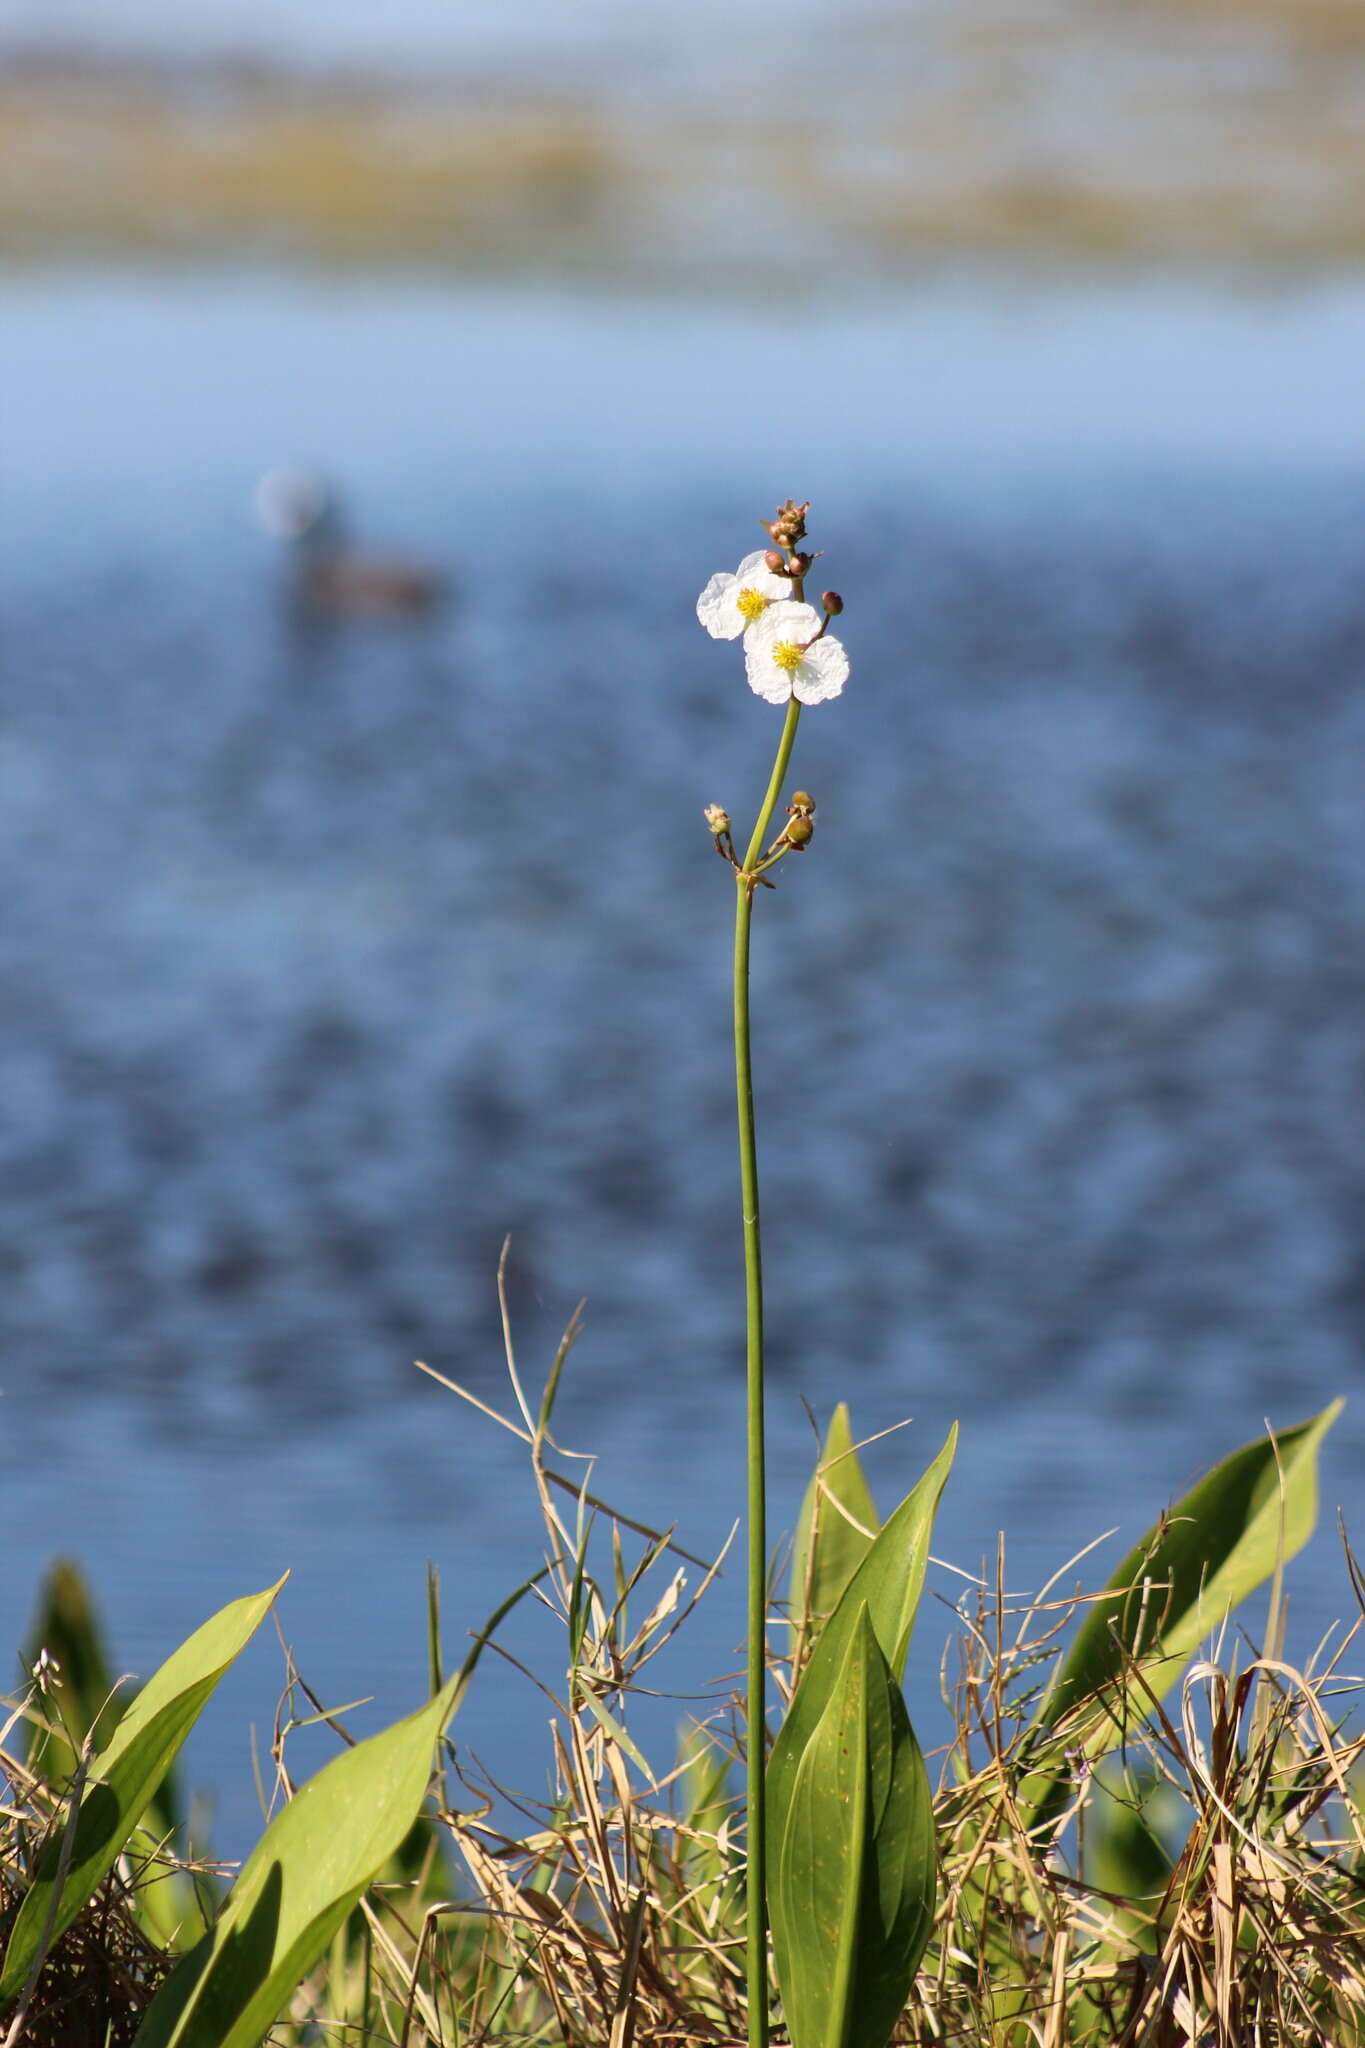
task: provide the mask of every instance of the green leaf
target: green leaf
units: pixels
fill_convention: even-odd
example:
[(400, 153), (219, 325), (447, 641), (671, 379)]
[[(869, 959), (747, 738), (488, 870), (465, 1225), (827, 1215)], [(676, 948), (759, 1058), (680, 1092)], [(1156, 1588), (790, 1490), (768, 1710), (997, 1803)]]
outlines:
[(0, 2006), (19, 1992), (45, 1941), (49, 1947), (71, 1924), (128, 1843), (170, 1765), (220, 1678), (253, 1634), (284, 1583), (283, 1577), (275, 1586), (229, 1604), (192, 1634), (148, 1681), (122, 1715), (105, 1749), (92, 1762), (77, 1814), (69, 1865), (54, 1909), (62, 1842), (60, 1827), (47, 1839), (15, 1923), (0, 1976)]
[(277, 1815), (250, 1856), (212, 1930), (181, 1962), (157, 1994), (136, 2037), (135, 2048), (256, 2048), (303, 1977), (312, 1968), (375, 1876), (398, 1850), (421, 1809), (430, 1778), (433, 1749), (454, 1706), (459, 1680), (454, 1678), (426, 1707), (336, 1757)]
[[(1120, 1564), (1102, 1596), (1090, 1606), (1037, 1722), (1050, 1730), (1089, 1701), (1095, 1703), (1073, 1743), (1094, 1759), (1114, 1749), (1122, 1739), (1127, 1674), (1134, 1663), (1143, 1670), (1130, 1710), (1143, 1717), (1151, 1698), (1161, 1699), (1175, 1685), (1196, 1648), (1222, 1625), (1235, 1607), (1301, 1550), (1314, 1529), (1318, 1509), (1317, 1454), (1322, 1440), (1342, 1409), (1338, 1399), (1316, 1416), (1272, 1439), (1256, 1440), (1228, 1456), (1161, 1518)], [(1026, 1789), (1038, 1822), (1055, 1816), (1062, 1802), (1062, 1778), (1054, 1764), (1036, 1774)]]
[(1110, 1896), (1110, 1911), (1134, 1945), (1150, 1953), (1155, 1950), (1152, 1928), (1153, 1915), (1168, 1891), (1176, 1859), (1167, 1835), (1182, 1842), (1189, 1838), (1189, 1815), (1178, 1795), (1153, 1767), (1119, 1773), (1112, 1759), (1095, 1772), (1087, 1813), (1084, 1840), (1084, 1882)]
[[(47, 1681), (43, 1727), (30, 1726), (18, 1750), (31, 1771), (58, 1792), (70, 1784), (77, 1769), (79, 1749), (93, 1729), (93, 1744), (107, 1748), (117, 1726), (137, 1696), (135, 1686), (116, 1687), (94, 1603), (82, 1571), (72, 1559), (55, 1558), (44, 1576), (24, 1660), (30, 1670), (43, 1650), (57, 1670)], [(206, 1925), (199, 1894), (208, 1881), (201, 1875), (198, 1884), (162, 1865), (153, 1882), (135, 1884), (128, 1904), (143, 1931), (161, 1948), (171, 1948), (189, 1929), (189, 1939), (196, 1939)], [(173, 1765), (152, 1795), (142, 1820), (123, 1847), (135, 1869), (155, 1859), (160, 1845), (170, 1840), (182, 1854), (190, 1846), (184, 1834), (185, 1816)]]
[(584, 1685), (582, 1692), (582, 1704), (588, 1710), (607, 1736), (636, 1766), (647, 1783), (653, 1786), (656, 1782), (647, 1760), (620, 1720), (609, 1711), (597, 1696), (590, 1685)]
[(771, 1900), (774, 1956), (793, 2048), (884, 2048), (904, 2007), (931, 1930), (936, 1893), (935, 1844), (930, 1787), (901, 1693), (878, 1643), (866, 1601), (860, 1602), (839, 1671), (825, 1710), (798, 1764)]
[(99, 1624), (84, 1576), (74, 1560), (58, 1556), (49, 1566), (40, 1589), (37, 1609), (24, 1656), (26, 1670), (31, 1669), (44, 1649), (55, 1663), (57, 1676), (48, 1685), (47, 1728), (29, 1728), (21, 1732), (19, 1753), (32, 1772), (57, 1788), (73, 1777), (78, 1761), (77, 1748), (93, 1727), (98, 1744), (107, 1744), (130, 1702), (128, 1690), (117, 1692)]
[(847, 1405), (841, 1402), (834, 1412), (822, 1450), (803, 1503), (793, 1544), (788, 1608), (792, 1626), (793, 1657), (798, 1659), (808, 1652), (880, 1528), (876, 1510), (853, 1445)]
[(923, 1586), (933, 1520), (953, 1459), (958, 1431), (954, 1423), (940, 1452), (920, 1481), (885, 1524), (854, 1573), (814, 1648), (773, 1746), (766, 1771), (768, 1860), (771, 1868), (778, 1867), (797, 1770), (806, 1747), (822, 1719), (839, 1679), (862, 1605), (866, 1605), (873, 1631), (896, 1681), (903, 1675), (913, 1624)]
[(693, 1721), (683, 1732), (679, 1747), (679, 1763), (682, 1769), (685, 1857), (689, 1886), (718, 1883), (734, 1874), (736, 1852), (732, 1843), (724, 1852), (718, 1840), (727, 1821), (733, 1821), (738, 1803), (729, 1786), (733, 1754), (707, 1729)]
[(1273, 1439), (1257, 1440), (1228, 1456), (1161, 1518), (1117, 1568), (1102, 1598), (1090, 1606), (1039, 1718), (1053, 1728), (1074, 1706), (1120, 1681), (1128, 1662), (1141, 1661), (1145, 1687), (1160, 1699), (1173, 1687), (1193, 1652), (1247, 1596), (1304, 1547), (1318, 1517), (1317, 1452), (1343, 1405), (1339, 1399), (1313, 1418)]

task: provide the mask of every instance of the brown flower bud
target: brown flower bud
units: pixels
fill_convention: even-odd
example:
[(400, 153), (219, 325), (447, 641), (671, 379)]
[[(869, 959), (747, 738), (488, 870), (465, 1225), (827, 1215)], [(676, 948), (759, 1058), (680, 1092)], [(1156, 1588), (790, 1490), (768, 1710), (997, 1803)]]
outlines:
[(844, 608), (844, 601), (839, 593), (831, 590), (823, 593), (821, 599), (822, 608), (828, 615), (835, 616), (841, 614)]
[(776, 509), (773, 528), (774, 538), (784, 541), (790, 546), (806, 536), (805, 515), (809, 508), (809, 500), (798, 506), (790, 498)]
[(808, 793), (803, 790), (793, 792), (789, 807), (789, 814), (811, 816), (817, 807), (814, 798)]
[(767, 551), (765, 555), (765, 564), (770, 573), (784, 575), (789, 573), (785, 555), (779, 550), (775, 548)]
[(809, 817), (805, 815), (798, 815), (791, 818), (784, 835), (789, 845), (795, 850), (804, 850), (812, 838), (814, 827)]

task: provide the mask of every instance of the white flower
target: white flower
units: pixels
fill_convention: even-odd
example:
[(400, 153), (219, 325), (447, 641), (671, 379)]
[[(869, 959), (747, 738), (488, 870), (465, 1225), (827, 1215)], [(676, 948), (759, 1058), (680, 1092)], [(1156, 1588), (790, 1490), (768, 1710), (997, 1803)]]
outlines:
[(789, 599), (769, 604), (746, 634), (744, 644), (747, 675), (751, 690), (770, 703), (787, 703), (793, 696), (803, 704), (814, 704), (839, 696), (850, 671), (843, 643), (827, 634), (817, 639), (822, 617), (808, 604)]
[(759, 550), (746, 557), (733, 575), (718, 573), (711, 577), (697, 602), (697, 616), (711, 638), (737, 639), (761, 616), (768, 605), (789, 595), (790, 582), (767, 569), (764, 550)]

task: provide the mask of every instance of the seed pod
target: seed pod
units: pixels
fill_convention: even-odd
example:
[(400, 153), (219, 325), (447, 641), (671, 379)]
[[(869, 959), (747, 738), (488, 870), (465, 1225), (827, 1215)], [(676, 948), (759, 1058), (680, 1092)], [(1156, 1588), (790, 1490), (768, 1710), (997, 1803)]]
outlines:
[(842, 613), (844, 606), (844, 601), (839, 593), (831, 590), (823, 593), (821, 599), (822, 607), (827, 615), (836, 616)]
[(796, 850), (804, 850), (812, 838), (814, 829), (810, 817), (804, 814), (799, 814), (791, 818), (786, 830), (785, 837), (789, 845)]

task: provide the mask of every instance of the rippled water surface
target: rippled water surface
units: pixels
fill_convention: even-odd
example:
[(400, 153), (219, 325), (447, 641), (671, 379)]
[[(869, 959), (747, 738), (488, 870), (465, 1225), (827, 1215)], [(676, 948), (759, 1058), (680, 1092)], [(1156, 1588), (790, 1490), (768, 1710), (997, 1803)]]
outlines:
[[(727, 1004), (730, 893), (700, 818), (707, 800), (753, 808), (779, 727), (690, 614), (705, 575), (747, 552), (777, 495), (811, 495), (855, 668), (846, 699), (804, 720), (795, 769), (820, 800), (816, 846), (760, 904), (755, 995), (771, 1304), (774, 1520), (790, 1523), (811, 1448), (806, 1412), (847, 1396), (864, 1431), (915, 1418), (873, 1457), (884, 1500), (914, 1476), (956, 1414), (965, 1438), (938, 1548), (971, 1568), (1005, 1523), (1022, 1587), (1116, 1521), (1130, 1537), (1193, 1469), (1244, 1437), (1356, 1389), (1365, 1334), (1365, 480), (1359, 451), (1365, 294), (1351, 286), (1229, 297), (1163, 284), (1039, 288), (952, 281), (889, 301), (726, 314), (674, 302), (244, 279), (49, 278), (3, 287), (9, 405), (0, 741), (1, 959), (0, 1424), (7, 1447), (0, 1635), (17, 1641), (42, 1561), (61, 1546), (88, 1562), (122, 1662), (142, 1671), (215, 1604), (294, 1566), (284, 1625), (314, 1686), (394, 1713), (422, 1690), (422, 1560), (441, 1565), (451, 1647), (539, 1557), (516, 1445), (413, 1370), (415, 1357), (501, 1400), (494, 1264), (509, 1231), (516, 1334), (534, 1377), (580, 1294), (591, 1304), (562, 1403), (565, 1441), (604, 1452), (598, 1486), (706, 1551), (741, 1497), (740, 1295)], [(456, 595), (427, 621), (305, 628), (280, 601), (283, 570), (249, 520), (254, 479), (283, 458), (318, 461), (339, 479), (357, 534), (448, 570)], [(268, 1718), (278, 1668), (263, 1648), (206, 1725), (196, 1764), (219, 1787), (225, 1841), (241, 1844), (251, 1799), (243, 1720)], [(512, 1678), (471, 1701), (466, 1733), (513, 1780), (537, 1780), (542, 1702)], [(681, 1691), (730, 1667), (740, 1624), (733, 1573), (668, 1675)], [(1350, 1408), (1327, 1454), (1326, 1506), (1352, 1509), (1362, 1423)], [(1326, 1539), (1302, 1594), (1310, 1622), (1341, 1612), (1347, 1588)]]

